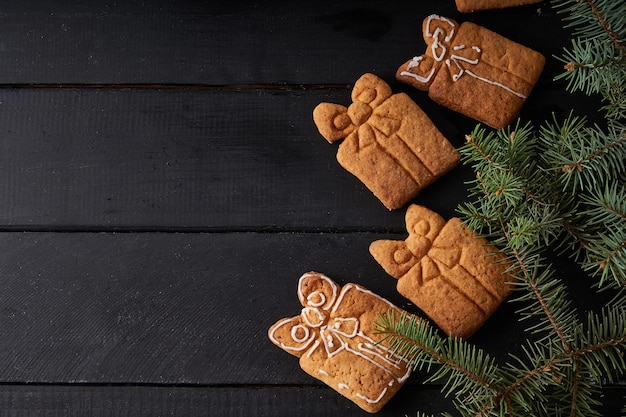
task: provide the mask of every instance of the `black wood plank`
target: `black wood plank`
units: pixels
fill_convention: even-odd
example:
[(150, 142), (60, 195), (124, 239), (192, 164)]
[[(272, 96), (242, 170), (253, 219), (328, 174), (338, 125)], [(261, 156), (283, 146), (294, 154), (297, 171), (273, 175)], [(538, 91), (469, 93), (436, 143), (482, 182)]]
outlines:
[[(282, 318), (297, 315), (301, 308), (296, 295), (298, 277), (311, 269), (325, 273), (341, 284), (355, 281), (414, 314), (420, 311), (396, 292), (394, 279), (389, 277), (368, 253), (368, 246), (374, 240), (386, 237), (400, 239), (404, 236), (375, 233), (328, 234), (264, 233), (1, 233), (0, 238), (0, 274), (3, 290), (0, 294), (0, 328), (4, 329), (0, 343), (0, 374), (6, 382), (37, 382), (211, 384), (310, 384), (312, 379), (299, 370), (297, 359), (271, 344), (265, 333), (271, 324)], [(507, 303), (471, 338), (474, 343), (503, 360), (507, 360), (506, 352), (521, 354), (520, 347), (528, 337), (514, 315), (514, 307)], [(584, 275), (569, 272), (575, 304), (585, 309), (602, 304), (590, 291)], [(412, 382), (419, 382), (423, 377), (415, 374)]]
[[(144, 416), (149, 417), (173, 415), (179, 417), (195, 416), (244, 417), (343, 416), (371, 416), (329, 388), (317, 386), (287, 387), (260, 386), (252, 387), (197, 387), (137, 386), (131, 387), (107, 386), (4, 386), (0, 386), (0, 414), (15, 417), (38, 416), (51, 416), (82, 417), (87, 415), (108, 416)], [(416, 410), (434, 410), (443, 411), (452, 409), (435, 387), (423, 387), (418, 390), (405, 390), (398, 393), (377, 416), (391, 416), (414, 415)]]
[[(453, 1), (341, 1), (302, 2), (296, 7), (289, 1), (255, 2), (250, 1), (220, 2), (191, 1), (179, 2), (126, 2), (75, 0), (53, 1), (27, 0), (4, 5), (0, 14), (0, 46), (3, 58), (0, 62), (0, 83), (13, 84), (49, 83), (54, 84), (203, 84), (213, 85), (270, 83), (303, 84), (327, 84), (350, 83), (364, 72), (377, 72), (391, 79), (398, 66), (412, 56), (423, 52), (424, 44), (421, 33), (421, 21), (428, 15), (436, 13), (462, 21), (471, 20), (550, 56), (560, 53), (567, 38), (558, 15), (546, 4), (465, 15), (456, 12)], [(547, 66), (551, 74), (561, 65), (552, 59)]]
[[(57, 386), (17, 385), (0, 385), (0, 414), (13, 417), (48, 416), (81, 417), (88, 415), (107, 416), (144, 416), (148, 417), (173, 415), (179, 417), (206, 416), (233, 417), (274, 417), (313, 416), (344, 417), (371, 416), (327, 387), (319, 386), (286, 387), (266, 386), (217, 387), (189, 386), (94, 386), (77, 384)], [(381, 417), (414, 416), (418, 410), (436, 415), (447, 411), (457, 416), (449, 399), (444, 398), (437, 387), (428, 386), (412, 387), (405, 386), (396, 395), (377, 415)], [(604, 388), (601, 400), (603, 404), (600, 409), (604, 416), (617, 416), (623, 406), (626, 389)]]
[[(366, 248), (374, 239), (404, 237), (404, 209), (391, 213), (335, 161), (336, 146), (326, 144), (314, 127), (310, 112), (321, 100), (347, 104), (351, 85), (363, 72), (374, 72), (414, 98), (457, 147), (475, 123), (430, 102), (426, 95), (393, 81), (395, 69), (410, 56), (424, 52), (420, 20), (432, 13), (473, 21), (542, 52), (549, 59), (545, 72), (522, 112), (524, 120), (542, 121), (555, 112), (562, 118), (573, 108), (594, 118), (597, 101), (566, 93), (552, 78), (561, 71), (557, 56), (568, 41), (557, 14), (544, 2), (537, 5), (465, 15), (455, 12), (453, 1), (376, 1), (266, 2), (146, 1), (25, 0), (3, 4), (0, 13), (0, 196), (0, 329), (0, 415), (149, 415), (290, 416), (297, 415), (362, 416), (364, 412), (300, 370), (296, 359), (269, 343), (265, 331), (276, 320), (299, 313), (295, 287), (300, 274), (313, 269), (327, 273), (341, 283), (358, 282), (413, 313), (420, 311), (397, 294), (394, 283), (370, 257)], [(507, 353), (520, 354), (527, 335), (508, 302), (472, 338), (473, 343), (505, 362)], [(416, 373), (380, 415), (413, 415), (418, 410), (436, 413), (452, 410), (435, 386), (422, 386), (424, 375)], [(469, 170), (459, 167), (415, 199), (449, 217), (464, 196)], [(571, 297), (581, 310), (596, 309), (605, 301), (589, 290), (585, 275), (566, 261), (555, 260), (568, 279)], [(614, 415), (621, 408), (626, 390), (622, 386), (603, 389), (604, 415)]]
[(367, 252), (367, 244), (377, 236), (370, 234), (344, 235), (310, 234), (176, 234), (6, 233), (0, 235), (0, 266), (3, 291), (0, 295), (2, 338), (0, 342), (0, 374), (5, 382), (58, 382), (252, 384), (308, 384), (312, 380), (298, 369), (297, 360), (271, 344), (266, 335), (268, 327), (280, 318), (297, 314), (299, 310), (296, 292), (297, 280), (302, 273), (312, 269), (338, 275), (337, 279), (357, 281), (401, 302), (388, 278), (378, 282), (366, 270), (374, 264)]
[[(404, 230), (403, 209), (390, 213), (356, 178), (340, 167), (336, 160), (337, 146), (328, 144), (319, 134), (312, 120), (312, 109), (322, 101), (349, 104), (349, 89), (233, 89), (229, 90), (109, 89), (2, 89), (0, 93), (0, 196), (0, 228), (15, 230), (239, 230)], [(423, 192), (415, 201), (427, 205), (447, 217), (454, 215), (454, 209), (465, 197), (465, 183), (472, 175), (467, 169), (459, 167)], [(424, 93), (406, 89), (455, 146), (460, 146), (476, 123), (472, 120), (433, 104)], [(573, 96), (565, 102), (561, 93), (540, 89), (521, 115), (526, 120), (545, 120), (553, 111), (563, 118), (571, 108), (590, 109), (586, 97)]]

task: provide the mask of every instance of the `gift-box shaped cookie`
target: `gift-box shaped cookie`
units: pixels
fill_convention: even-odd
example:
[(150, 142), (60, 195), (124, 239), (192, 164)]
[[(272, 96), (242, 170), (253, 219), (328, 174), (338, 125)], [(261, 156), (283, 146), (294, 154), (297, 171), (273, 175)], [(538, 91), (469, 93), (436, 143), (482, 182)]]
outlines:
[(427, 48), (425, 53), (414, 57), (400, 66), (396, 73), (396, 78), (419, 89), (428, 91), (429, 97), (438, 103), (497, 129), (507, 126), (517, 117), (525, 101), (539, 78), (545, 64), (545, 59), (542, 54), (471, 22), (464, 22), (460, 26), (454, 20), (436, 15), (429, 15), (423, 22), (422, 29)]
[(298, 297), (303, 308), (298, 316), (282, 319), (270, 327), (268, 335), (272, 342), (286, 351), (299, 358), (301, 368), (310, 375), (324, 382), (368, 412), (377, 412), (389, 401), (410, 375), (410, 368), (405, 360), (388, 349), (375, 333), (375, 322), (381, 314), (393, 311), (399, 316), (402, 311), (386, 300), (359, 285), (350, 283), (341, 287), (325, 275), (314, 272), (303, 274), (298, 283)]
[(501, 303), (510, 293), (510, 283), (514, 279), (506, 272), (509, 265), (501, 254), (487, 241), (465, 227), (459, 218), (453, 218), (448, 221), (435, 212), (423, 206), (411, 205), (406, 212), (406, 225), (409, 236), (405, 241), (387, 240), (377, 240), (370, 245), (370, 253), (388, 274), (398, 279), (397, 288), (400, 293), (410, 300), (426, 314), (446, 333), (452, 336), (466, 338), (472, 335), (495, 311)]
[(458, 152), (410, 97), (403, 93), (393, 94), (388, 84), (374, 74), (365, 74), (356, 81), (351, 95), (353, 103), (348, 107), (332, 103), (321, 103), (313, 110), (313, 119), (321, 135), (331, 143), (345, 138), (338, 148), (337, 159), (342, 166), (361, 180), (386, 207), (391, 210), (400, 208), (413, 198), (423, 189), (457, 165), (459, 161)]

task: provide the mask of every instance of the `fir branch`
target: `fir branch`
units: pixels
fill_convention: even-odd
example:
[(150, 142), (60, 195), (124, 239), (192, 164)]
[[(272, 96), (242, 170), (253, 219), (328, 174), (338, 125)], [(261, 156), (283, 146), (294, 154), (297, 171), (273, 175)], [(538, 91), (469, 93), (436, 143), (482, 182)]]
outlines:
[[(436, 415), (423, 413), (418, 411), (416, 414), (416, 417), (436, 417), (434, 416)], [(441, 413), (440, 415), (443, 417), (453, 417), (448, 413)]]
[[(442, 338), (435, 329), (428, 322), (417, 317), (409, 315), (404, 311), (397, 320), (393, 311), (380, 315), (376, 325), (376, 333), (384, 336), (381, 342), (385, 341), (389, 344), (389, 348), (397, 354), (407, 359), (410, 366), (416, 369), (430, 369), (433, 364), (446, 365), (431, 375), (429, 382), (440, 380), (450, 373), (458, 378), (463, 375), (474, 387), (490, 390), (494, 389), (486, 378), (493, 373), (494, 364), (493, 360), (461, 340), (454, 340), (450, 338)], [(455, 383), (448, 381), (448, 389), (451, 393), (457, 387)], [(467, 360), (472, 364), (472, 368), (467, 366)]]
[[(626, 371), (626, 151), (626, 2), (611, 0), (553, 0), (577, 37), (561, 59), (568, 70), (558, 78), (568, 79), (567, 91), (583, 91), (588, 94), (599, 93), (604, 98), (606, 127), (590, 126), (585, 118), (570, 116), (560, 123), (555, 119), (543, 124), (539, 130), (520, 122), (509, 128), (491, 132), (477, 125), (460, 150), (462, 162), (475, 170), (475, 179), (468, 183), (473, 201), (459, 205), (458, 211), (466, 226), (487, 238), (506, 256), (510, 266), (508, 271), (516, 278), (512, 300), (520, 319), (529, 323), (526, 330), (532, 338), (522, 347), (524, 354), (500, 366), (494, 359), (465, 341), (441, 337), (427, 322), (411, 317), (381, 317), (379, 331), (395, 350), (410, 360), (412, 367), (430, 372), (428, 382), (443, 381), (445, 395), (453, 395), (454, 406), (464, 416), (598, 416), (599, 395), (604, 381), (613, 382)], [(590, 275), (598, 277), (598, 291), (610, 291), (615, 295), (600, 312), (589, 312), (583, 322), (566, 292), (565, 280), (546, 260), (545, 251), (549, 247), (567, 251)]]
[(377, 332), (382, 335), (396, 353), (406, 358), (415, 369), (431, 369), (433, 364), (441, 365), (428, 377), (429, 382), (445, 380), (443, 391), (447, 395), (453, 394), (457, 409), (465, 415), (478, 416), (498, 415), (513, 416), (521, 412), (538, 411), (537, 405), (549, 400), (543, 393), (559, 393), (568, 404), (571, 416), (586, 416), (597, 415), (592, 408), (599, 403), (594, 397), (602, 377), (611, 379), (614, 372), (623, 372), (626, 367), (623, 351), (626, 347), (626, 322), (620, 318), (626, 312), (620, 308), (607, 308), (601, 317), (590, 313), (586, 330), (579, 324), (576, 334), (576, 347), (556, 354), (548, 342), (533, 342), (525, 346), (526, 360), (512, 357), (518, 362), (500, 369), (491, 357), (463, 340), (440, 337), (425, 320), (404, 313), (397, 320), (392, 311), (381, 315), (377, 323)]
[(564, 64), (565, 72), (556, 76), (555, 80), (563, 79), (568, 80), (567, 91), (581, 91), (588, 95), (595, 93), (600, 93), (608, 87), (618, 86), (619, 80), (623, 80), (623, 65), (626, 60), (625, 56), (616, 54), (612, 45), (600, 40), (578, 39), (572, 39), (570, 49), (564, 51), (563, 56), (556, 58)]
[(624, 25), (626, 7), (623, 2), (611, 0), (553, 0), (552, 2), (555, 8), (565, 15), (564, 22), (570, 22), (565, 25), (566, 28), (571, 27), (575, 28), (573, 36), (580, 36), (590, 38), (600, 38), (608, 40), (618, 49), (622, 50), (622, 53), (626, 55), (626, 46), (624, 43), (624, 34), (622, 33)]
[[(531, 409), (528, 401), (542, 397), (546, 386), (551, 386), (550, 406), (532, 411), (538, 414), (555, 415), (568, 408), (570, 415), (595, 415), (593, 409), (597, 404), (596, 395), (600, 382), (589, 376), (590, 372), (608, 374), (612, 371), (606, 365), (602, 370), (590, 367), (585, 355), (593, 356), (593, 360), (602, 362), (604, 354), (616, 364), (615, 355), (607, 353), (615, 343), (622, 349), (625, 342), (623, 334), (616, 339), (607, 339), (594, 345), (590, 337), (579, 347), (581, 323), (577, 319), (561, 279), (556, 277), (551, 267), (546, 265), (541, 255), (542, 249), (558, 239), (567, 224), (575, 223), (568, 228), (590, 236), (590, 242), (596, 231), (574, 224), (582, 218), (596, 217), (596, 222), (600, 222), (598, 214), (590, 211), (582, 216), (562, 215), (564, 209), (579, 209), (583, 202), (559, 196), (564, 191), (575, 197), (574, 188), (588, 189), (592, 186), (580, 187), (584, 180), (564, 181), (558, 177), (562, 173), (548, 167), (541, 170), (542, 174), (528, 175), (524, 170), (528, 160), (541, 155), (544, 161), (564, 151), (577, 131), (586, 127), (584, 119), (569, 118), (567, 122), (544, 131), (543, 140), (537, 148), (527, 147), (539, 154), (520, 153), (524, 158), (517, 158), (502, 139), (510, 134), (493, 135), (477, 128), (461, 151), (464, 161), (482, 169), (472, 183), (471, 193), (479, 200), (460, 206), (459, 212), (470, 215), (465, 224), (477, 226), (477, 230), (488, 230), (489, 234), (508, 256), (513, 265), (511, 271), (517, 279), (514, 301), (525, 303), (518, 311), (522, 319), (536, 318), (536, 323), (527, 329), (541, 338), (524, 349), (531, 367), (519, 366), (525, 362), (518, 360), (518, 368), (509, 368), (508, 375), (526, 369), (509, 386), (491, 399), (516, 404), (514, 397)], [(624, 149), (621, 143), (598, 146), (603, 141), (595, 140), (595, 146), (586, 147), (586, 157), (579, 172), (588, 170), (586, 164), (593, 160), (601, 177), (607, 178), (607, 172), (620, 172), (622, 165), (610, 162)], [(518, 181), (506, 181), (507, 185), (513, 183), (526, 198), (508, 199), (493, 191), (502, 180), (496, 176), (510, 177), (514, 172), (524, 174)], [(612, 204), (613, 214), (622, 213), (622, 200), (612, 191), (607, 201)], [(623, 303), (619, 303), (614, 311), (621, 311), (621, 316), (615, 316), (619, 326), (625, 326)], [(483, 411), (486, 416), (493, 409), (492, 402), (485, 404)], [(503, 164), (498, 155), (509, 154), (507, 163)], [(588, 325), (597, 334), (601, 329), (597, 326)], [(562, 380), (567, 382), (553, 387), (553, 382)], [(493, 142), (488, 147), (484, 143), (487, 137)], [(546, 156), (546, 150), (559, 149)], [(562, 162), (550, 162), (558, 167)]]
[(593, 275), (599, 275), (601, 285), (609, 276), (626, 286), (626, 278), (623, 267), (626, 262), (626, 236), (623, 230), (609, 231), (598, 235), (598, 240), (590, 243), (587, 246), (585, 262), (582, 267)]
[(588, 127), (585, 118), (570, 115), (563, 123), (553, 122), (544, 124), (541, 128), (539, 138), (541, 150), (542, 166), (551, 171), (561, 183), (564, 191), (574, 193), (580, 190), (590, 189), (597, 185), (599, 180), (618, 177), (620, 173), (626, 171), (626, 161), (623, 157), (626, 153), (626, 135), (622, 129), (611, 128), (606, 132), (596, 126)]
[(525, 266), (528, 276), (515, 284), (517, 290), (511, 300), (524, 305), (517, 310), (521, 320), (526, 320), (538, 318), (533, 325), (525, 330), (544, 338), (554, 334), (562, 344), (560, 350), (566, 352), (570, 350), (570, 343), (572, 339), (572, 331), (578, 324), (567, 293), (560, 280), (554, 277), (554, 271), (549, 268), (542, 268), (539, 258), (532, 267)]
[[(626, 277), (624, 273), (626, 269), (626, 188), (621, 184), (614, 182), (605, 186), (604, 190), (597, 190), (582, 197), (587, 209), (585, 215), (590, 228), (595, 232), (580, 244), (585, 248), (585, 258), (582, 264), (583, 268), (590, 272), (592, 276), (599, 276), (601, 285), (608, 279), (613, 278), (626, 286)], [(612, 225), (608, 229), (607, 225)]]
[(623, 118), (626, 107), (626, 98), (623, 87), (626, 80), (626, 2), (610, 0), (553, 0), (554, 7), (566, 14), (565, 22), (570, 22), (564, 26), (574, 28), (572, 43), (570, 49), (564, 51), (564, 55), (556, 58), (564, 63), (565, 72), (557, 76), (556, 79), (568, 79), (566, 90), (571, 91), (583, 91), (587, 94), (600, 93), (608, 104), (603, 107), (608, 117), (612, 120), (618, 120)]
[(578, 345), (574, 353), (576, 358), (580, 358), (585, 365), (586, 370), (600, 382), (601, 376), (607, 379), (612, 384), (616, 376), (626, 373), (626, 360), (623, 355), (626, 347), (626, 322), (623, 318), (626, 310), (620, 307), (607, 306), (602, 311), (600, 315), (589, 311), (586, 329), (580, 328), (577, 337)]
[[(616, 32), (612, 29), (612, 25), (608, 22), (608, 18), (614, 13), (620, 13), (620, 9), (616, 6), (619, 6), (619, 2), (608, 2), (610, 3), (602, 2), (602, 4), (608, 5), (603, 12), (600, 5), (591, 0), (586, 0), (586, 2), (594, 14), (603, 30), (608, 36), (614, 45), (618, 48), (623, 50), (623, 54), (626, 55), (626, 45), (622, 41)], [(609, 5), (615, 5), (617, 10), (611, 10)]]

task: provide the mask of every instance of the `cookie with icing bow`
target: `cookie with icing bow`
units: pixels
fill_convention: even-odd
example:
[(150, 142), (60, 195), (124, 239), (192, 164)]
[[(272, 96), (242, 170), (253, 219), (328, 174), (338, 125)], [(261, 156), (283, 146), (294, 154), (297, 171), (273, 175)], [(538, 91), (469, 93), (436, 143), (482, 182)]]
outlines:
[(356, 82), (352, 91), (352, 104), (348, 107), (332, 103), (321, 103), (313, 110), (313, 119), (321, 135), (330, 143), (343, 139), (337, 153), (337, 161), (348, 171), (360, 179), (373, 194), (390, 210), (401, 208), (423, 189), (457, 165), (459, 161), (459, 153), (410, 97), (403, 93), (393, 94), (388, 84), (374, 74), (364, 74)]
[(387, 240), (374, 241), (370, 246), (370, 253), (389, 275), (398, 279), (397, 288), (402, 295), (410, 300), (435, 322), (448, 335), (465, 338), (469, 337), (490, 317), (509, 294), (512, 277), (506, 273), (507, 267), (504, 256), (496, 252), (495, 248), (487, 241), (465, 227), (457, 217), (447, 221), (437, 213), (423, 206), (411, 205), (406, 212), (406, 225), (409, 235), (405, 241)]
[(391, 351), (375, 332), (375, 323), (381, 315), (393, 310), (398, 318), (401, 310), (388, 301), (359, 285), (350, 283), (342, 287), (325, 275), (315, 272), (303, 274), (298, 283), (298, 299), (303, 307), (299, 315), (278, 320), (268, 331), (269, 338), (274, 344), (298, 358), (301, 368), (310, 375), (322, 381), (366, 411), (373, 413), (379, 411), (394, 395), (410, 375), (410, 368), (405, 360)]
[(471, 22), (465, 22), (460, 25), (454, 20), (436, 15), (430, 15), (423, 21), (422, 30), (427, 47), (425, 53), (414, 57), (402, 64), (396, 72), (396, 78), (400, 81), (422, 90), (427, 90), (430, 98), (440, 104), (497, 129), (507, 127), (517, 116), (540, 76), (545, 64), (545, 59), (542, 54)]

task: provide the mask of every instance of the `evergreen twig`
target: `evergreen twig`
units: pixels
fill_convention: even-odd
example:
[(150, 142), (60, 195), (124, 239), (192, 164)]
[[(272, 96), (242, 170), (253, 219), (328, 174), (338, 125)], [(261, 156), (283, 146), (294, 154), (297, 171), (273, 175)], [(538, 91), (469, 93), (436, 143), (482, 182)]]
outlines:
[[(528, 338), (521, 356), (509, 355), (509, 361), (503, 365), (467, 341), (443, 337), (427, 322), (412, 316), (382, 315), (377, 323), (378, 330), (398, 353), (404, 355), (414, 368), (429, 372), (428, 382), (442, 382), (444, 395), (453, 397), (454, 406), (462, 416), (599, 416), (601, 386), (615, 382), (626, 373), (626, 11), (626, 2), (619, 0), (552, 0), (553, 5), (564, 15), (565, 26), (574, 29), (571, 47), (559, 59), (565, 63), (565, 72), (556, 79), (567, 79), (567, 91), (602, 95), (606, 126), (590, 125), (586, 119), (572, 115), (560, 122), (555, 119), (546, 122), (538, 129), (520, 122), (509, 128), (493, 132), (478, 125), (468, 136), (466, 144), (460, 149), (463, 163), (472, 167), (477, 176), (470, 183), (470, 195), (474, 200), (461, 205), (458, 210), (466, 226), (482, 234), (501, 250), (511, 264), (509, 271), (516, 279), (512, 301), (521, 320), (526, 321)], [(546, 249), (551, 247), (569, 254), (591, 277), (597, 277), (597, 290), (614, 292), (611, 301), (598, 312), (586, 312), (586, 320), (573, 306), (567, 291), (567, 277), (561, 276), (547, 263)]]

